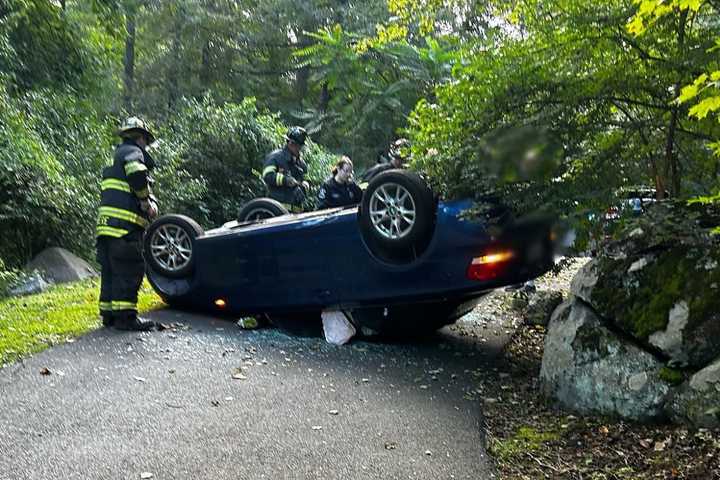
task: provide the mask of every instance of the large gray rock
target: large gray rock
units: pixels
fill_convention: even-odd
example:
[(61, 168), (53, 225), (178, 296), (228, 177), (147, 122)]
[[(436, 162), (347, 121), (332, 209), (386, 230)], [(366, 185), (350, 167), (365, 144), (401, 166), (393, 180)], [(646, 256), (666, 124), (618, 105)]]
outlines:
[(553, 313), (545, 340), (545, 346), (540, 375), (542, 389), (546, 396), (557, 401), (562, 407), (581, 413), (595, 413), (637, 420), (649, 420), (664, 416), (663, 408), (670, 386), (658, 377), (663, 365), (653, 355), (620, 338), (604, 326), (593, 310), (577, 298), (572, 298), (559, 306)]
[(634, 338), (649, 349), (659, 351), (669, 358), (671, 365), (701, 368), (720, 355), (720, 342), (715, 341), (720, 335), (720, 252), (714, 246), (685, 248), (681, 246), (641, 253), (626, 252), (625, 256), (601, 257), (588, 263), (574, 278), (571, 287), (573, 293), (584, 300), (611, 326)]
[(593, 289), (597, 283), (599, 277), (598, 266), (598, 261), (594, 259), (588, 262), (576, 273), (571, 282), (570, 287), (571, 294), (581, 299), (590, 304), (592, 304), (591, 295)]
[(24, 269), (26, 271), (39, 271), (44, 279), (52, 283), (62, 283), (78, 281), (97, 276), (95, 270), (84, 260), (65, 249), (57, 247), (54, 247), (44, 250), (29, 262)]
[(551, 317), (553, 312), (560, 303), (562, 303), (563, 297), (561, 292), (552, 290), (546, 291), (538, 291), (530, 296), (524, 312), (524, 319), (526, 324), (531, 325), (547, 326)]
[(602, 255), (587, 264), (575, 277), (571, 285), (572, 293), (587, 302), (612, 330), (619, 330), (649, 350), (660, 352), (670, 360), (669, 365), (701, 369), (720, 355), (720, 343), (715, 340), (720, 337), (720, 236), (713, 234), (714, 229), (720, 225), (720, 205), (689, 203), (682, 201), (664, 201), (653, 204), (646, 214), (627, 221), (621, 233), (603, 249)]
[(666, 405), (666, 410), (671, 419), (676, 422), (703, 428), (720, 428), (720, 357), (715, 362), (696, 373), (671, 396)]

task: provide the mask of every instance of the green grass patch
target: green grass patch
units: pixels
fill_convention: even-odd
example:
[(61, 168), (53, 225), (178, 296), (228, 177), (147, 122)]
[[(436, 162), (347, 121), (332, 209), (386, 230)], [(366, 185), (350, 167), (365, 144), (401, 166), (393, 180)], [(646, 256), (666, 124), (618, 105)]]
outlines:
[(539, 431), (531, 427), (520, 427), (513, 436), (505, 440), (495, 439), (490, 443), (490, 453), (499, 458), (506, 461), (528, 452), (538, 451), (542, 446), (548, 442), (559, 440), (560, 436), (556, 433), (551, 431)]
[[(39, 294), (21, 297), (16, 297), (0, 300), (0, 365), (8, 364), (16, 360), (95, 329), (101, 325), (98, 310), (99, 280), (95, 279), (76, 283), (53, 286), (47, 291)], [(145, 280), (139, 294), (138, 308), (142, 313), (165, 305)]]

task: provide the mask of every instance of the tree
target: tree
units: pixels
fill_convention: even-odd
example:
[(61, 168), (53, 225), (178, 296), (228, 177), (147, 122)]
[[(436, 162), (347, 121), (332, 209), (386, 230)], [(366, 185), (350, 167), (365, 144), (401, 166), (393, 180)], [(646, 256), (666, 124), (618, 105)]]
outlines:
[[(717, 27), (713, 28), (714, 20), (720, 12), (720, 7), (716, 2), (696, 0), (674, 0), (666, 2), (655, 0), (634, 0), (639, 9), (628, 24), (628, 30), (637, 37), (641, 36), (650, 28), (661, 22), (670, 22), (679, 21), (681, 27), (678, 33), (684, 33), (684, 29), (687, 22), (697, 23), (704, 26), (704, 30), (715, 33), (714, 45), (707, 49), (705, 53), (712, 53), (720, 48), (720, 38)], [(703, 59), (687, 58), (705, 71), (690, 84), (685, 85), (679, 93), (680, 83), (675, 83), (674, 90), (677, 105), (695, 100), (695, 105), (689, 110), (688, 115), (702, 121), (707, 117), (714, 114), (720, 110), (720, 68), (716, 59), (710, 56)], [(716, 155), (720, 155), (720, 141), (715, 141), (709, 145), (715, 150)]]

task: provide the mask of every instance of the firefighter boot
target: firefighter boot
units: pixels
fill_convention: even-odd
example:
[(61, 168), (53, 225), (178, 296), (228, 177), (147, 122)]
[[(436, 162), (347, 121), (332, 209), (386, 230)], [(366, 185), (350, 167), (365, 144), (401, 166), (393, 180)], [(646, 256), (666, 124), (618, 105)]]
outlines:
[(102, 323), (104, 327), (112, 327), (115, 323), (114, 318), (112, 314), (112, 312), (102, 312), (101, 315), (102, 319)]
[(120, 330), (143, 331), (157, 330), (157, 326), (156, 322), (139, 317), (134, 311), (133, 313), (124, 314), (119, 316), (115, 320), (115, 328)]

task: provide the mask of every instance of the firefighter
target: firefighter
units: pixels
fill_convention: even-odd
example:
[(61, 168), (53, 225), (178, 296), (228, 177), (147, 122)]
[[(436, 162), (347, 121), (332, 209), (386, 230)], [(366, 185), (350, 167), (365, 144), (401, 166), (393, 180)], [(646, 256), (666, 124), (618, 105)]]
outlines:
[[(405, 168), (406, 152), (410, 145), (407, 139), (401, 138), (391, 144), (388, 152), (389, 162), (385, 163), (378, 161), (378, 163), (369, 169), (365, 171), (361, 178), (360, 188), (365, 189), (372, 179), (379, 174), (390, 169), (401, 169)], [(386, 157), (382, 156), (379, 158), (383, 159)]]
[(362, 191), (358, 185), (353, 181), (353, 163), (349, 157), (343, 156), (337, 163), (332, 171), (332, 176), (326, 180), (320, 188), (318, 194), (318, 201), (317, 208), (322, 209), (354, 205), (359, 203), (362, 198)]
[(289, 129), (285, 137), (286, 143), (285, 147), (271, 152), (264, 160), (263, 179), (268, 189), (269, 196), (283, 204), (290, 212), (302, 212), (305, 196), (309, 188), (308, 182), (304, 180), (308, 165), (300, 157), (300, 152), (307, 138), (307, 132), (302, 127), (294, 126)]
[(96, 230), (97, 244), (97, 259), (101, 266), (101, 282), (99, 307), (103, 325), (107, 327), (113, 326), (117, 329), (147, 331), (155, 328), (155, 323), (138, 317), (137, 310), (138, 291), (144, 275), (145, 266), (142, 255), (142, 239), (145, 228), (158, 214), (157, 202), (151, 191), (149, 174), (156, 164), (145, 148), (156, 140), (142, 119), (130, 117), (123, 124), (117, 133), (123, 140), (115, 149), (113, 163), (102, 171), (101, 199)]

